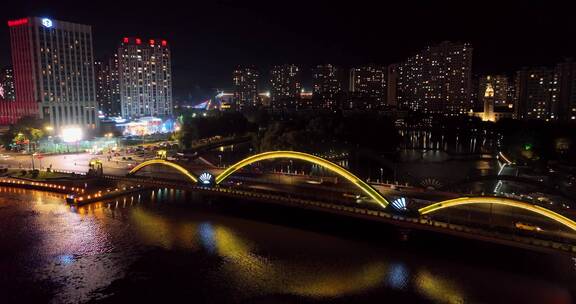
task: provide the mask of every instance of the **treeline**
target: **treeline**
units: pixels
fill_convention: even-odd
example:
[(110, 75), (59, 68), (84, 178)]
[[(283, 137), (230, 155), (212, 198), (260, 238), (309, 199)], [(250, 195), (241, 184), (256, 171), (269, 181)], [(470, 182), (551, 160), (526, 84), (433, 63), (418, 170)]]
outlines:
[(391, 119), (385, 116), (374, 113), (356, 113), (344, 114), (340, 112), (331, 112), (313, 113), (309, 112), (295, 113), (270, 114), (264, 111), (258, 111), (243, 114), (238, 112), (226, 113), (211, 113), (206, 117), (184, 114), (181, 119), (182, 127), (178, 137), (184, 147), (189, 147), (192, 141), (217, 135), (223, 136), (244, 135), (248, 133), (252, 135), (254, 148), (259, 151), (282, 150), (293, 150), (313, 152), (317, 152), (340, 148), (353, 149), (358, 147), (383, 152), (395, 151), (401, 140), (400, 136)]
[(496, 123), (496, 127), (502, 135), (502, 147), (503, 151), (517, 162), (527, 164), (544, 166), (551, 161), (566, 163), (572, 165), (576, 164), (576, 135), (575, 128), (576, 124), (563, 122), (528, 121), (505, 119)]

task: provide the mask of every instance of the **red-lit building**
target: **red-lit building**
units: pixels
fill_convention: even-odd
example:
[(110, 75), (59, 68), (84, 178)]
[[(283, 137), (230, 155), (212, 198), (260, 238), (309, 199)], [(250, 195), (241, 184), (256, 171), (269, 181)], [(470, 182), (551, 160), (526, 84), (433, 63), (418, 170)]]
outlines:
[(152, 116), (166, 117), (172, 115), (172, 88), (171, 59), (170, 52), (167, 41), (162, 39), (146, 39), (131, 37), (124, 37), (118, 49), (118, 58), (119, 66), (118, 73), (120, 84), (121, 113), (124, 118), (136, 118)]
[(29, 17), (20, 19), (8, 21), (10, 31), (12, 59), (14, 74), (16, 99), (7, 110), (11, 123), (24, 116), (36, 116), (48, 122), (56, 129), (70, 125), (79, 125), (94, 128), (98, 125), (95, 91), (92, 38), (91, 27), (87, 25), (78, 24), (38, 17)]
[(5, 68), (0, 71), (0, 125), (7, 125), (13, 123), (13, 114), (10, 112), (14, 105), (15, 98), (14, 83), (13, 72), (12, 68)]

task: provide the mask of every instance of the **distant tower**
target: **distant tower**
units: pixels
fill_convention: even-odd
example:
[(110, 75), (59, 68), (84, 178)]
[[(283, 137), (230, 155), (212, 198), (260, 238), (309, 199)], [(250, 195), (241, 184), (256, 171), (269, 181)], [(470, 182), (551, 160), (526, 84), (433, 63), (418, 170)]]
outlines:
[[(491, 83), (489, 81), (486, 86), (486, 89), (483, 96), (484, 110), (482, 118), (483, 121), (495, 121), (494, 106), (494, 89)], [(490, 78), (490, 75), (486, 77)]]

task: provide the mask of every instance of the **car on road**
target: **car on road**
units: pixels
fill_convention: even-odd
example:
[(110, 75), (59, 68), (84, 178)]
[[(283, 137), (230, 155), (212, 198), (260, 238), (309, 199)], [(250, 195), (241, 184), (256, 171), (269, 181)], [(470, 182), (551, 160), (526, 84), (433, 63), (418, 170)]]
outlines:
[(537, 232), (541, 232), (543, 229), (538, 226), (532, 224), (520, 222), (516, 222), (515, 225), (516, 228), (520, 230), (530, 231)]

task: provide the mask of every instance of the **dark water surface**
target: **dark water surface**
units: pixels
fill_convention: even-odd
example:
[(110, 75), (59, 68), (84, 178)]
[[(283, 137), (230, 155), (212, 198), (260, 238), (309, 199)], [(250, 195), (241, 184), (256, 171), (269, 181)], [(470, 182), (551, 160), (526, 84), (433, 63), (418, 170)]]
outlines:
[(76, 209), (66, 205), (61, 195), (0, 187), (0, 303), (139, 303), (146, 302), (169, 303), (177, 302), (244, 303), (573, 303), (574, 266), (570, 258), (530, 254), (494, 246), (463, 248), (470, 244), (443, 240), (425, 239), (420, 235), (403, 243), (394, 239), (392, 232), (379, 232), (391, 228), (370, 224), (364, 225), (337, 218), (281, 211), (255, 215), (234, 212), (221, 212), (226, 206), (196, 208), (191, 206), (204, 204), (203, 199), (179, 191), (163, 190), (121, 199), (117, 202), (95, 204)]

